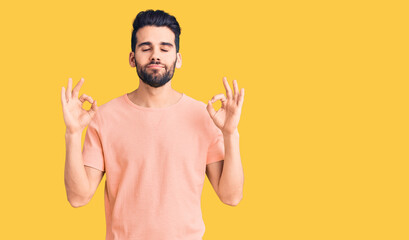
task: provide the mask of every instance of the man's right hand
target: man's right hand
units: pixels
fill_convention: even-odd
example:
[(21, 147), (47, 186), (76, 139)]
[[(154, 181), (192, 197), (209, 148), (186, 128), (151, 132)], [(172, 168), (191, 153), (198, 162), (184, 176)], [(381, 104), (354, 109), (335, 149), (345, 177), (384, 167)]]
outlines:
[[(66, 127), (66, 133), (70, 134), (77, 133), (82, 133), (83, 129), (87, 126), (95, 115), (98, 109), (97, 103), (89, 96), (83, 94), (78, 98), (79, 91), (84, 81), (83, 77), (72, 90), (72, 79), (69, 77), (68, 86), (66, 90), (62, 86), (61, 95), (61, 99), (64, 119)], [(87, 101), (92, 104), (91, 108), (88, 110), (83, 109), (82, 106), (85, 101)]]

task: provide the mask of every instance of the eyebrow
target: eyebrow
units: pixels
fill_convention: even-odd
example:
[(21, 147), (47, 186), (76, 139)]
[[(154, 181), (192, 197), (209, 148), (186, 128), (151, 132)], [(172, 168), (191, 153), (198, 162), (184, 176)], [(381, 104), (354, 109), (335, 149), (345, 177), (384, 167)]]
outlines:
[[(143, 42), (139, 44), (138, 43), (138, 47), (140, 47), (144, 45), (152, 46), (151, 45), (153, 44), (150, 42)], [(160, 45), (168, 46), (173, 47), (173, 44), (172, 44), (168, 42), (161, 42)]]

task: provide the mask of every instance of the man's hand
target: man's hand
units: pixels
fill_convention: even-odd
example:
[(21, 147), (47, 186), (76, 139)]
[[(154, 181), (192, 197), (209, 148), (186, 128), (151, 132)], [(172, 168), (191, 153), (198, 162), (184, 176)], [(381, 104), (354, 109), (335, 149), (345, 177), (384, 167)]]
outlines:
[[(236, 79), (233, 82), (234, 94), (231, 90), (226, 77), (224, 77), (223, 81), (226, 91), (226, 96), (222, 94), (215, 95), (208, 103), (207, 108), (210, 116), (214, 122), (217, 127), (221, 130), (223, 134), (233, 134), (237, 129), (240, 118), (244, 97), (244, 88), (241, 89), (240, 94)], [(217, 100), (221, 100), (222, 105), (220, 109), (216, 112), (214, 109), (212, 104)]]
[[(96, 102), (89, 96), (82, 94), (78, 100), (79, 91), (84, 81), (83, 77), (74, 88), (75, 89), (71, 90), (72, 86), (72, 80), (73, 79), (69, 78), (67, 91), (63, 86), (61, 92), (61, 99), (64, 118), (67, 133), (81, 133), (85, 127), (89, 124), (98, 109)], [(92, 104), (91, 108), (88, 111), (82, 108), (82, 106), (85, 101), (87, 101)]]

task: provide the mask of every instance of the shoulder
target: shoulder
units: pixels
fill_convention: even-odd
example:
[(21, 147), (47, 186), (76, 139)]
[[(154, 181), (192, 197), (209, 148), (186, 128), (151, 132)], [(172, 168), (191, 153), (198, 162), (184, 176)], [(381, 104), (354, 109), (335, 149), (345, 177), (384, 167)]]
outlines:
[(202, 121), (207, 122), (207, 125), (211, 119), (207, 110), (207, 104), (206, 104), (203, 102), (186, 95), (185, 96), (185, 102), (184, 107), (185, 105), (186, 111), (191, 117), (199, 119)]
[(192, 97), (189, 96), (185, 94), (185, 101), (188, 107), (192, 109), (192, 111), (198, 112), (201, 113), (207, 113), (206, 104), (201, 101), (197, 100)]
[(119, 113), (120, 110), (121, 112), (125, 103), (124, 100), (124, 94), (120, 95), (122, 96), (118, 96), (112, 99), (107, 102), (102, 104), (99, 106), (96, 114), (99, 119), (99, 121), (109, 118), (109, 117)]
[(220, 139), (222, 135), (222, 133), (220, 129), (216, 126), (211, 118), (207, 109), (207, 104), (204, 103), (191, 97), (188, 97), (187, 101), (189, 102), (192, 107), (189, 114), (191, 117), (195, 119), (196, 127), (203, 137), (205, 137), (209, 143), (209, 144), (215, 141), (215, 139)]
[(186, 97), (185, 102), (185, 106), (189, 107), (188, 108), (187, 111), (190, 117), (195, 119), (197, 123), (201, 124), (206, 129), (213, 128), (214, 123), (209, 114), (209, 113), (207, 109), (207, 104), (201, 101), (195, 99), (189, 96), (184, 96)]

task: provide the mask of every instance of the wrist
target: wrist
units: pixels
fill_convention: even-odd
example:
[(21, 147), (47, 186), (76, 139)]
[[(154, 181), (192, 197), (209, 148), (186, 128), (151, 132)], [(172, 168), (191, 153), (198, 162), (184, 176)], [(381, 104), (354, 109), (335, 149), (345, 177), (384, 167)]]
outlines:
[(222, 131), (224, 137), (239, 137), (239, 133), (237, 127), (234, 131), (226, 132), (226, 131), (224, 132)]
[(82, 131), (76, 131), (72, 132), (67, 129), (66, 128), (65, 137), (68, 138), (80, 136), (82, 136)]

